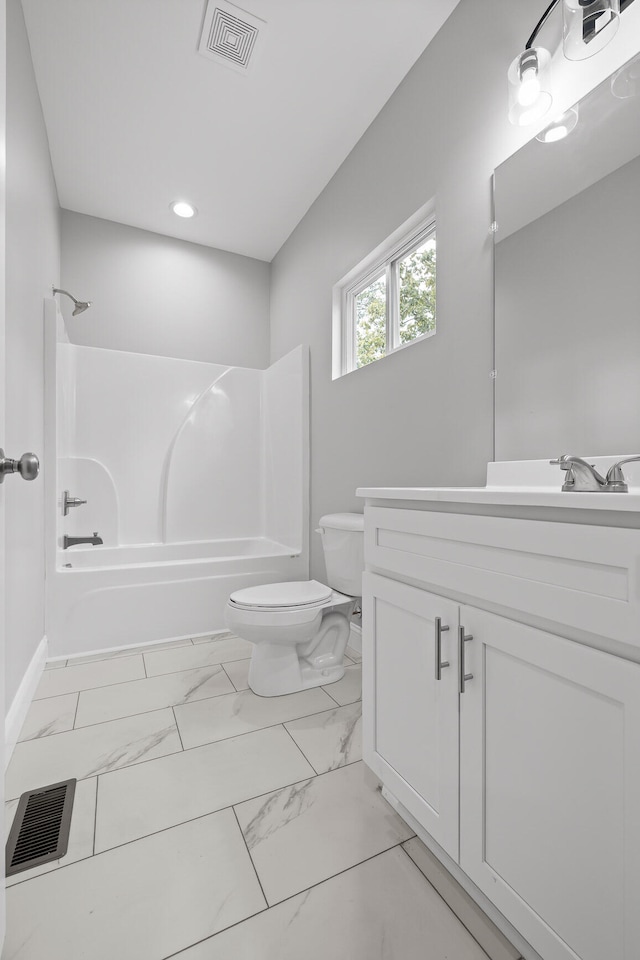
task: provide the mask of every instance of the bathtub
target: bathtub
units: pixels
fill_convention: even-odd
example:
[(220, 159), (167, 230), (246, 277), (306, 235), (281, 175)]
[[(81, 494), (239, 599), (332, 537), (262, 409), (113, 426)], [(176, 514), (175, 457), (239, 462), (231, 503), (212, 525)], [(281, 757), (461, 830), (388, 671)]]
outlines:
[(112, 546), (74, 546), (57, 553), (53, 582), (49, 587), (49, 619), (47, 631), (50, 657), (60, 657), (164, 640), (206, 635), (225, 628), (224, 608), (229, 595), (234, 590), (262, 583), (305, 578), (308, 572), (302, 555), (284, 544), (263, 537), (225, 540)]

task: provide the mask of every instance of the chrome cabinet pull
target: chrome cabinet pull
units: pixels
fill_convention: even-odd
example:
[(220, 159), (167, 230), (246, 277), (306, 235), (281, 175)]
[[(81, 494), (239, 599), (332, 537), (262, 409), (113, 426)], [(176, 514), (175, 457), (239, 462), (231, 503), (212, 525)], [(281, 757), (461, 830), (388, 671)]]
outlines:
[(465, 674), (465, 643), (473, 640), (473, 635), (466, 635), (464, 626), (459, 626), (459, 693), (462, 694), (465, 692), (465, 686), (467, 681), (473, 679), (473, 673)]
[(441, 678), (441, 669), (451, 666), (450, 665), (449, 661), (441, 662), (441, 634), (450, 629), (448, 625), (442, 625), (440, 617), (435, 617), (435, 679), (439, 681)]

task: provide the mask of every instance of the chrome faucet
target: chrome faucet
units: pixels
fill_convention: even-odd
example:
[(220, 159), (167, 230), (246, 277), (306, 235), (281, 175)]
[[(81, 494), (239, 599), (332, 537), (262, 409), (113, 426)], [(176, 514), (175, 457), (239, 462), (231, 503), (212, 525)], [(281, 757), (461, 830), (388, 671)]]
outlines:
[(615, 492), (624, 493), (628, 492), (628, 485), (625, 480), (622, 470), (622, 466), (629, 462), (640, 460), (640, 456), (629, 457), (617, 462), (609, 468), (606, 477), (602, 477), (593, 465), (581, 458), (564, 455), (549, 462), (554, 465), (559, 465), (561, 470), (566, 471), (566, 479), (562, 486), (562, 491), (573, 492)]
[(594, 492), (603, 491), (607, 483), (606, 478), (602, 477), (594, 467), (582, 458), (563, 455), (558, 458), (549, 462), (554, 465), (559, 465), (561, 470), (566, 471), (567, 476), (562, 486), (562, 491), (577, 492)]
[(65, 535), (63, 537), (63, 549), (66, 549), (71, 546), (82, 544), (102, 545), (103, 541), (101, 537), (98, 536), (97, 532), (94, 532), (93, 536), (87, 537), (76, 537)]

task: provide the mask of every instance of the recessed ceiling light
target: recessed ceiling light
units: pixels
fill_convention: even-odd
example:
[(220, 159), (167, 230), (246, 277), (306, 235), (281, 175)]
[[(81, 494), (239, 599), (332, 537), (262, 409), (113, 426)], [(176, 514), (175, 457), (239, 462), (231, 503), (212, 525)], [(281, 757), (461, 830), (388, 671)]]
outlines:
[(197, 213), (196, 208), (191, 204), (185, 201), (175, 201), (170, 204), (171, 210), (178, 216), (184, 218), (189, 218), (194, 217)]

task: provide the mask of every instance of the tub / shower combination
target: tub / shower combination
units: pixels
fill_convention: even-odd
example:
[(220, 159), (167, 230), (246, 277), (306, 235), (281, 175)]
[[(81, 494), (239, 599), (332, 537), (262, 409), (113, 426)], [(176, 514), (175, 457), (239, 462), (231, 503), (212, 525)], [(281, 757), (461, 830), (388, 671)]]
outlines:
[(99, 650), (169, 639), (207, 635), (224, 627), (222, 612), (230, 591), (260, 583), (294, 579), (300, 577), (300, 553), (290, 554), (286, 546), (264, 538), (92, 548), (73, 547), (59, 554), (51, 612), (55, 630), (49, 641), (52, 655), (70, 655), (88, 652), (88, 647)]
[[(47, 631), (50, 657), (60, 657), (183, 637), (203, 636), (225, 629), (223, 613), (229, 593), (244, 586), (308, 577), (308, 351), (301, 346), (264, 371), (113, 351), (70, 344), (48, 337), (46, 362), (50, 405), (46, 453), (49, 520), (47, 539)], [(90, 536), (96, 531), (104, 545), (62, 547), (63, 536)], [(88, 502), (63, 516), (61, 505), (63, 491)]]

